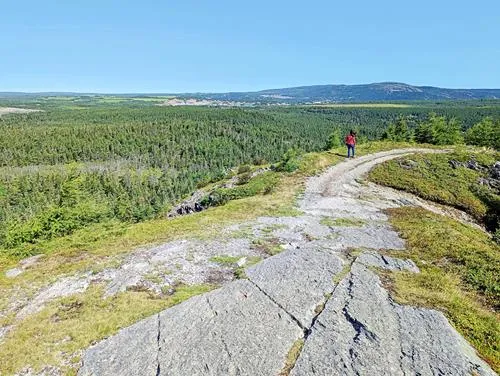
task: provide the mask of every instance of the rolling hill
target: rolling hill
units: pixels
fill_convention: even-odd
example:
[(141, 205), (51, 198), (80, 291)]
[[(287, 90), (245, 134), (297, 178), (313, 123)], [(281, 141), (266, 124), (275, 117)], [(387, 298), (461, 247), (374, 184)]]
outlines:
[(318, 85), (266, 90), (254, 92), (242, 92), (211, 94), (189, 94), (184, 96), (208, 99), (251, 102), (307, 103), (312, 102), (361, 102), (427, 100), (458, 100), (481, 99), (500, 99), (500, 89), (451, 89), (428, 86), (415, 86), (403, 83), (386, 82), (356, 85)]
[[(97, 96), (102, 97), (111, 96), (125, 98), (152, 97), (170, 97), (182, 100), (191, 99), (201, 101), (212, 101), (211, 105), (279, 104), (328, 103), (403, 101), (422, 101), (431, 100), (436, 101), (459, 100), (490, 99), (500, 99), (500, 89), (452, 89), (427, 86), (416, 86), (403, 83), (391, 82), (376, 83), (355, 85), (318, 85), (273, 89), (251, 92), (203, 93), (144, 93), (108, 94), (57, 92), (29, 93), (13, 92), (0, 92), (0, 99), (12, 98), (17, 99), (26, 99), (36, 97), (80, 96)], [(195, 101), (195, 105), (204, 104)]]

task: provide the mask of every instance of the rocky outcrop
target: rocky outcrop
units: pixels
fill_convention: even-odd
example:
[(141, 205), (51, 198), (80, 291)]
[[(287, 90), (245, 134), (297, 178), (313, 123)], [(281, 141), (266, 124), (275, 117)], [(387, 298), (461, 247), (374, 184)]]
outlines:
[[(354, 263), (348, 276), (341, 282), (313, 327), (302, 352), (291, 374), (292, 376), (319, 375), (414, 375), (495, 375), (488, 365), (477, 356), (474, 350), (456, 331), (448, 322), (442, 313), (432, 310), (398, 305), (391, 300), (387, 291), (382, 287), (379, 277), (363, 264), (368, 259), (373, 260), (373, 255), (361, 255), (359, 259)], [(395, 262), (400, 262), (394, 260), (386, 267), (392, 271)]]
[[(331, 279), (340, 272), (341, 263), (336, 256), (326, 253), (294, 250), (269, 259), (258, 267), (249, 270), (250, 280), (238, 280), (220, 289), (192, 299), (140, 322), (97, 344), (86, 352), (79, 376), (128, 374), (136, 375), (278, 375), (286, 360), (288, 351), (297, 339), (305, 339), (305, 345), (290, 375), (460, 375), (465, 374), (496, 375), (448, 322), (442, 313), (433, 310), (404, 306), (394, 303), (372, 267), (419, 272), (412, 262), (382, 256), (372, 251), (360, 255), (353, 263), (348, 273), (337, 286)], [(317, 270), (322, 262), (325, 270)]]
[[(172, 208), (168, 214), (168, 217), (174, 217), (182, 215), (190, 214), (202, 211), (214, 205), (211, 195), (214, 193), (203, 189), (199, 189), (186, 199)], [(241, 178), (240, 174), (231, 178), (219, 186), (219, 188), (232, 188), (237, 185)], [(248, 179), (253, 178), (270, 170), (269, 166), (263, 168), (259, 168), (249, 174)]]
[(489, 166), (489, 167), (481, 165), (475, 160), (470, 160), (465, 162), (461, 162), (454, 160), (450, 160), (449, 162), (451, 166), (455, 169), (462, 167), (462, 168), (466, 168), (481, 172), (484, 175), (478, 178), (478, 184), (499, 191), (500, 189), (500, 161), (496, 161), (493, 165)]
[[(412, 151), (404, 150), (381, 153), (352, 160), (334, 167), (321, 176), (310, 180), (300, 205), (305, 214), (299, 217), (260, 219), (263, 224), (285, 227), (274, 229), (271, 233), (287, 243), (287, 250), (245, 270), (249, 280), (232, 281), (220, 289), (191, 299), (134, 325), (99, 343), (85, 352), (79, 375), (241, 375), (279, 375), (286, 362), (288, 352), (298, 340), (304, 340), (305, 344), (295, 363), (287, 365), (293, 375), (496, 375), (476, 354), (474, 350), (455, 330), (441, 313), (433, 310), (399, 305), (392, 300), (374, 270), (380, 268), (397, 272), (420, 272), (413, 262), (386, 256), (384, 250), (404, 247), (404, 243), (390, 227), (383, 209), (407, 204), (424, 206), (436, 211), (441, 210), (405, 194), (357, 181), (375, 164)], [(359, 226), (342, 226), (346, 219), (356, 219)], [(324, 215), (332, 219), (331, 225), (325, 225)]]
[(282, 253), (248, 269), (246, 273), (249, 279), (253, 283), (271, 299), (297, 320), (302, 328), (308, 328), (316, 314), (315, 310), (325, 299), (325, 297), (333, 292), (333, 278), (342, 270), (344, 262), (340, 257), (325, 250), (317, 249), (293, 249)]
[(178, 376), (209, 375), (277, 375), (285, 361), (288, 350), (297, 338), (302, 336), (303, 332), (292, 317), (247, 280), (239, 280), (221, 289), (192, 299), (123, 330), (113, 337), (96, 345), (85, 353), (82, 367), (79, 372), (79, 376), (101, 375), (174, 375)]

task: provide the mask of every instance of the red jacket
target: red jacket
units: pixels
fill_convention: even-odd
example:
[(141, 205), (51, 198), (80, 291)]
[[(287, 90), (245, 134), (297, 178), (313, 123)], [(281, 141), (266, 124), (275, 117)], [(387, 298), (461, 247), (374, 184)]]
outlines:
[(354, 145), (356, 144), (356, 140), (355, 136), (354, 136), (350, 134), (349, 133), (346, 137), (345, 141), (347, 145)]

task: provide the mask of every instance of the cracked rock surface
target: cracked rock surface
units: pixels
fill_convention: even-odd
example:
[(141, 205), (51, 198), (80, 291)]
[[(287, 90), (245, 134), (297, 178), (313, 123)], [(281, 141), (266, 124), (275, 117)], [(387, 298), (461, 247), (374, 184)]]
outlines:
[[(298, 217), (264, 218), (245, 226), (244, 230), (255, 233), (267, 226), (274, 227), (268, 233), (279, 240), (287, 250), (245, 270), (248, 280), (229, 281), (220, 289), (195, 297), (129, 327), (88, 349), (84, 354), (79, 376), (102, 375), (225, 375), (256, 376), (281, 375), (289, 351), (297, 340), (304, 339), (304, 346), (290, 373), (296, 375), (496, 375), (438, 311), (395, 304), (383, 286), (373, 268), (419, 273), (418, 268), (413, 262), (386, 256), (383, 251), (390, 249), (404, 249), (404, 243), (390, 227), (383, 209), (405, 205), (417, 205), (442, 214), (443, 209), (407, 194), (359, 181), (375, 164), (410, 153), (430, 150), (408, 149), (378, 153), (345, 162), (331, 168), (319, 177), (310, 179), (300, 204), (304, 214)], [(166, 262), (176, 253), (153, 253)], [(354, 258), (352, 248), (362, 249)], [(231, 230), (241, 231), (241, 226)]]
[(248, 280), (241, 280), (227, 285), (221, 289), (196, 297), (121, 331), (115, 336), (98, 344), (87, 352), (79, 375), (246, 375), (271, 375), (279, 373), (288, 350), (296, 339), (304, 333), (291, 317), (263, 294)]
[(359, 261), (355, 261), (348, 276), (339, 284), (334, 295), (316, 321), (306, 342), (303, 350), (291, 374), (296, 376), (303, 375), (472, 375), (496, 375), (486, 363), (479, 359), (474, 350), (451, 326), (442, 313), (432, 310), (399, 305), (393, 302), (381, 284), (379, 277)]
[(258, 264), (248, 269), (246, 273), (249, 279), (268, 296), (297, 320), (303, 328), (307, 328), (315, 315), (315, 309), (324, 299), (326, 295), (333, 291), (333, 277), (342, 270), (344, 262), (339, 256), (323, 250), (313, 249), (295, 249), (285, 251)]

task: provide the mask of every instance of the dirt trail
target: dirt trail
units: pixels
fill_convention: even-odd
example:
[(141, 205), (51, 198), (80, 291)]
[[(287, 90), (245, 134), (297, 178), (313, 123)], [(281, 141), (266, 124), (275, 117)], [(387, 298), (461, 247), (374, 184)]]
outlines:
[(405, 205), (418, 206), (438, 214), (450, 216), (462, 222), (479, 227), (471, 216), (459, 210), (423, 200), (411, 194), (363, 181), (362, 178), (376, 165), (395, 158), (418, 152), (425, 153), (441, 153), (446, 151), (413, 148), (390, 151), (367, 155), (360, 158), (352, 159), (331, 168), (323, 174), (312, 178), (308, 181), (306, 191), (300, 205), (303, 211), (316, 215), (326, 215), (337, 218), (354, 217), (370, 220), (388, 220), (381, 210)]
[[(85, 351), (78, 375), (253, 375), (280, 375), (287, 362), (287, 353), (301, 340), (305, 344), (291, 371), (290, 375), (496, 375), (438, 311), (399, 305), (393, 302), (372, 267), (419, 273), (414, 262), (383, 256), (377, 251), (388, 249), (404, 249), (404, 242), (390, 226), (383, 209), (407, 205), (419, 205), (433, 211), (442, 212), (441, 208), (409, 195), (361, 181), (363, 177), (375, 164), (413, 152), (437, 152), (426, 149), (403, 149), (369, 155), (337, 164), (319, 176), (310, 179), (299, 205), (304, 214), (298, 217), (267, 217), (229, 229), (234, 232), (243, 231), (278, 239), (284, 251), (246, 269), (247, 279), (226, 282), (220, 289), (193, 298), (129, 327)], [(115, 289), (120, 281), (140, 281), (142, 269), (151, 272), (149, 265), (167, 264), (193, 251), (196, 274), (202, 273), (206, 265), (213, 267), (205, 258), (214, 254), (213, 247), (221, 247), (235, 255), (256, 254), (247, 238), (236, 239), (226, 242), (170, 243), (129, 256), (124, 263), (127, 267), (107, 274), (122, 276), (109, 284)], [(362, 250), (354, 255), (352, 248)]]

